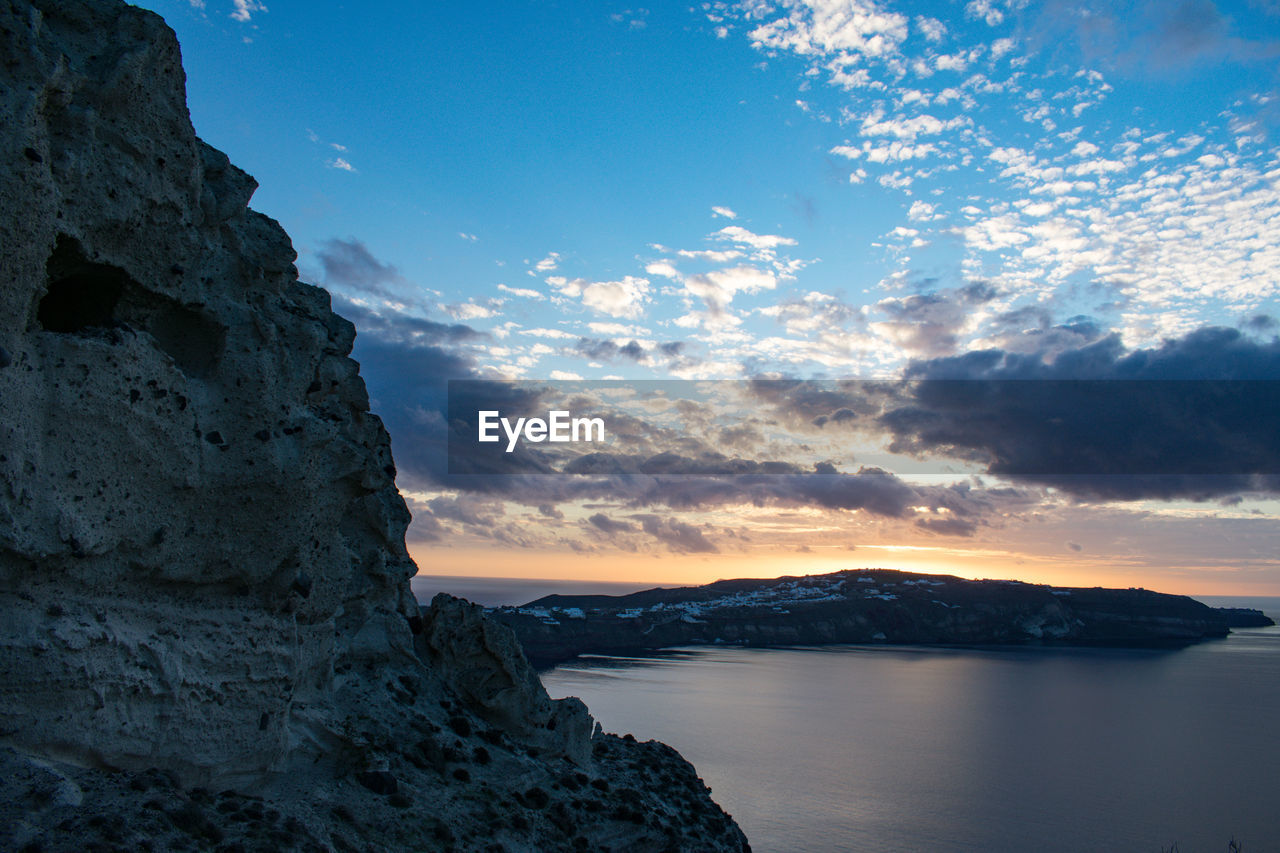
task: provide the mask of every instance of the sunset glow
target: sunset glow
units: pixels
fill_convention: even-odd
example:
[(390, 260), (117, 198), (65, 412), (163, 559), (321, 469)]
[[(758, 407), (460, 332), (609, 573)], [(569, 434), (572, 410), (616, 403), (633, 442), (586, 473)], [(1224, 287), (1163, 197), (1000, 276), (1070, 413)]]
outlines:
[[(1280, 377), (1280, 163), (1275, 138), (1277, 27), (1274, 4), (1248, 2), (1067, 7), (996, 0), (964, 3), (797, 0), (617, 8), (587, 2), (503, 7), (367, 5), (359, 11), (152, 0), (181, 35), (195, 128), (261, 181), (254, 203), (294, 235), (302, 277), (325, 287), (358, 331), (354, 355), (393, 440), (399, 484), (415, 517), (408, 538), (424, 573), (629, 580), (648, 585), (870, 566), (1081, 585), (1142, 586), (1171, 592), (1280, 594), (1275, 380)], [(715, 400), (684, 407), (619, 386), (577, 403), (565, 387), (527, 391), (518, 412), (489, 401), (473, 410), (546, 416), (551, 396), (588, 409), (608, 396), (623, 409), (602, 425), (633, 442), (540, 457), (551, 445), (522, 440), (559, 480), (458, 476), (446, 380), (685, 382), (737, 398), (731, 417)], [(957, 405), (942, 395), (786, 385), (793, 379), (1039, 382), (1023, 402)], [(1239, 384), (1218, 404), (1132, 401), (1165, 380)], [(1077, 382), (1134, 382), (1109, 398), (1067, 399)]]

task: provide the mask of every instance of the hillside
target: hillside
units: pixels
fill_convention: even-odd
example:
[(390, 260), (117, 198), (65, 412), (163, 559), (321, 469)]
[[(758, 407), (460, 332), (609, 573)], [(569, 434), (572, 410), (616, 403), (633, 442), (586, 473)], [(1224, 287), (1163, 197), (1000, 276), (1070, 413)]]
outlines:
[(585, 653), (628, 654), (682, 645), (735, 644), (766, 646), (859, 643), (930, 644), (996, 644), (1153, 645), (1183, 644), (1226, 635), (1232, 625), (1272, 624), (1258, 611), (1214, 609), (1192, 599), (1140, 589), (1063, 588), (1000, 580), (976, 580), (875, 569), (796, 577), (725, 580), (702, 586), (648, 590), (622, 596), (547, 596), (522, 606), (490, 609), (492, 617), (514, 629), (531, 661), (541, 667)]

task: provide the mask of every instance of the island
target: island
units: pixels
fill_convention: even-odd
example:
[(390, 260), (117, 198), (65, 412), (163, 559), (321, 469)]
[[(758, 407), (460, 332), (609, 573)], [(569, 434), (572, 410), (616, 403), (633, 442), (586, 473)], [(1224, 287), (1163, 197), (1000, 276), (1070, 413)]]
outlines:
[(753, 646), (872, 644), (1177, 646), (1226, 636), (1232, 628), (1274, 625), (1261, 611), (1238, 608), (1213, 608), (1186, 596), (1164, 594), (1144, 589), (1067, 588), (1005, 580), (980, 580), (879, 569), (858, 569), (811, 576), (723, 580), (700, 586), (652, 589), (625, 595), (550, 595), (521, 606), (490, 608), (490, 617), (510, 627), (519, 638), (531, 663), (542, 668), (585, 654), (629, 655), (678, 646), (731, 644)]

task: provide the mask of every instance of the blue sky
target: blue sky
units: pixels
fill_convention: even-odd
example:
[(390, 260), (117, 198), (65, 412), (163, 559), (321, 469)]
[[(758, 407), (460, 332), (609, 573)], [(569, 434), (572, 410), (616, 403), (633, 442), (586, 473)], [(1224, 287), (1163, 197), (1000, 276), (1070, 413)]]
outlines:
[[(588, 522), (601, 508), (564, 505), (560, 519), (520, 502), (466, 494), (413, 465), (423, 418), (412, 377), (422, 346), (442, 350), (471, 376), (526, 378), (890, 377), (983, 350), (1047, 365), (1108, 346), (1110, 363), (1226, 329), (1202, 364), (1228, 345), (1271, 360), (1280, 313), (1280, 163), (1275, 143), (1280, 101), (1280, 7), (1273, 0), (1100, 3), (963, 2), (877, 3), (855, 0), (631, 5), (599, 3), (361, 4), (173, 0), (146, 4), (166, 17), (182, 44), (195, 129), (261, 182), (253, 207), (279, 219), (293, 237), (303, 278), (327, 286), (362, 331), (356, 354), (392, 433), (422, 548), (449, 550), (468, 571), (494, 550), (618, 552), (618, 539)], [(1238, 584), (1280, 591), (1272, 494), (1265, 489), (1187, 502), (1066, 502), (1051, 493), (990, 515), (964, 536), (964, 549), (1008, 551), (996, 560), (1047, 559), (1061, 573), (1091, 554), (1093, 577), (1164, 577), (1187, 588), (1222, 582), (1208, 555), (1190, 560), (1182, 575), (1152, 575), (1169, 561), (1129, 562), (1168, 533), (1133, 545), (1135, 513), (1187, 519), (1186, 537), (1203, 542), (1203, 525), (1253, 526), (1232, 558), (1252, 573)], [(913, 527), (802, 504), (775, 510), (818, 514), (833, 543), (962, 550)], [(690, 550), (637, 516), (633, 552), (665, 555), (664, 573)], [(680, 514), (723, 553), (737, 553), (715, 534), (755, 513), (719, 507), (711, 515)], [(501, 517), (530, 533), (523, 546), (495, 543), (476, 519)], [(1030, 545), (1036, 513), (1056, 518), (1053, 545)], [(1107, 546), (1063, 548), (1091, 528)], [(801, 546), (782, 534), (751, 553)]]

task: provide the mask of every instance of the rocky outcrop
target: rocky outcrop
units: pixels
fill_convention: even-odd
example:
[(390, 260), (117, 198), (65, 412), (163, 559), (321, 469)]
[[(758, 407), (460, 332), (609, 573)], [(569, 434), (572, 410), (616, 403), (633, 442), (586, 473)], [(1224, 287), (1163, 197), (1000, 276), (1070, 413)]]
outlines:
[(421, 615), (408, 589), (414, 567), (402, 540), (410, 516), (395, 487), (390, 444), (352, 359), (353, 325), (332, 313), (326, 292), (298, 281), (290, 239), (275, 222), (247, 208), (256, 182), (195, 136), (188, 118), (178, 44), (159, 17), (113, 0), (15, 0), (0, 5), (0, 156), (0, 402), (0, 687), (0, 848), (85, 849), (97, 834), (123, 848), (212, 846), (221, 839), (273, 849), (567, 847), (741, 849), (744, 839), (697, 783), (668, 790), (663, 777), (692, 775), (676, 755), (597, 733), (580, 701), (550, 701), (507, 631), (461, 601), (442, 599)]
[(1221, 616), (1227, 626), (1233, 628), (1271, 627), (1276, 624), (1272, 619), (1259, 610), (1251, 608), (1227, 607), (1215, 607), (1215, 611)]
[(484, 720), (542, 749), (559, 752), (582, 764), (589, 757), (593, 722), (583, 702), (573, 697), (551, 702), (511, 630), (485, 617), (480, 606), (440, 593), (424, 611), (424, 630), (419, 642), (425, 659)]
[(698, 587), (650, 590), (623, 596), (550, 596), (520, 607), (496, 608), (490, 614), (516, 631), (529, 658), (542, 667), (586, 653), (631, 654), (673, 646), (727, 643), (760, 646), (878, 643), (913, 644), (1044, 644), (1133, 646), (1185, 644), (1227, 635), (1230, 625), (1269, 625), (1273, 622), (1256, 611), (1228, 613), (1187, 598), (1138, 589), (1062, 588), (1005, 581), (984, 581), (882, 570), (860, 570), (802, 577), (728, 580)]

